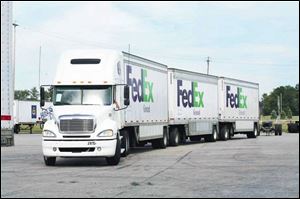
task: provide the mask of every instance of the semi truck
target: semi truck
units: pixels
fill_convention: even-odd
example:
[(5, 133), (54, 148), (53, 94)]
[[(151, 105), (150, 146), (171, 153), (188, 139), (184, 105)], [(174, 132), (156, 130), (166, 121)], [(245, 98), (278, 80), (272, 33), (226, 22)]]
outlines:
[[(210, 142), (230, 139), (234, 134), (241, 133), (246, 134), (250, 138), (257, 137), (258, 121), (258, 84), (254, 83), (192, 72), (168, 67), (163, 64), (125, 52), (121, 52), (110, 50), (74, 50), (64, 53), (58, 65), (56, 75), (52, 85), (47, 85), (53, 87), (53, 106), (48, 110), (51, 118), (44, 124), (42, 144), (45, 164), (51, 166), (55, 165), (57, 157), (105, 157), (109, 165), (118, 165), (121, 156), (126, 156), (130, 152), (130, 148), (151, 143), (153, 148), (165, 149), (168, 145), (175, 146), (188, 140), (198, 141), (202, 138)], [(44, 90), (45, 86), (41, 86), (40, 92), (41, 96), (40, 106), (44, 107)]]
[[(168, 125), (167, 66), (147, 59), (124, 52), (118, 52), (110, 50), (95, 50), (77, 51), (76, 50), (67, 52), (63, 55), (59, 64), (53, 85), (53, 106), (50, 111), (51, 117), (44, 125), (42, 142), (45, 165), (55, 165), (56, 157), (105, 157), (109, 165), (118, 165), (121, 155), (125, 156), (129, 153), (130, 147), (151, 142), (154, 148), (163, 148), (167, 147)], [(41, 106), (44, 107), (44, 86), (42, 86), (40, 91), (41, 95)]]
[(14, 89), (14, 72), (12, 42), (13, 41), (12, 36), (12, 2), (8, 1), (1, 1), (1, 145), (10, 146), (14, 145), (13, 122), (13, 111)]
[[(19, 133), (21, 129), (21, 125), (24, 125), (29, 127), (30, 131), (30, 133), (32, 133), (32, 129), (34, 125), (39, 125), (42, 127), (44, 122), (46, 121), (47, 117), (46, 115), (43, 115), (43, 111), (40, 107), (39, 101), (26, 100), (14, 100), (13, 109), (14, 130), (14, 133), (18, 134)], [(51, 107), (53, 103), (49, 102), (45, 102), (45, 107)]]

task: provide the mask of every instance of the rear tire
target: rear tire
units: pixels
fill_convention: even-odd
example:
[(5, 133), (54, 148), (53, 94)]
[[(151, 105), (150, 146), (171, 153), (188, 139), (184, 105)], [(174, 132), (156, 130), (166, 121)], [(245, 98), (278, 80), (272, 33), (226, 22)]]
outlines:
[(217, 139), (217, 131), (216, 127), (213, 127), (213, 131), (212, 134), (205, 137), (205, 141), (208, 142), (215, 142)]
[(230, 124), (229, 131), (228, 139), (232, 139), (232, 138), (234, 135), (234, 127), (231, 125)]
[(229, 130), (227, 126), (228, 125), (223, 125), (221, 128), (220, 135), (220, 139), (224, 141), (228, 140), (229, 136)]
[(282, 134), (282, 124), (275, 124), (275, 133), (279, 136), (283, 135)]
[(48, 157), (44, 156), (44, 161), (46, 166), (55, 166), (56, 162), (56, 157)]
[(120, 161), (121, 153), (121, 145), (119, 137), (119, 134), (117, 137), (116, 151), (114, 156), (112, 157), (107, 157), (106, 160), (108, 165), (118, 165)]
[(249, 132), (247, 135), (247, 138), (256, 138), (258, 134), (258, 132), (257, 125), (254, 125), (254, 131), (253, 132)]
[(170, 133), (170, 138), (169, 142), (171, 146), (178, 146), (179, 142), (179, 134), (178, 129), (176, 126), (174, 129), (173, 127)]
[(20, 132), (20, 126), (21, 125), (17, 124), (15, 125), (14, 126), (14, 133), (17, 134)]
[(164, 132), (163, 134), (163, 138), (157, 139), (152, 141), (151, 144), (152, 142), (152, 147), (155, 149), (164, 149), (166, 148), (168, 143), (167, 132)]

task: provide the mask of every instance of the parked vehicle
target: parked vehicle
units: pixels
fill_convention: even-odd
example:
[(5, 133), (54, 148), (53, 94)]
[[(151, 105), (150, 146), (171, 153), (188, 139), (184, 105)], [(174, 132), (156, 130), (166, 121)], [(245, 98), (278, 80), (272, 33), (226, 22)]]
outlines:
[[(69, 51), (62, 58), (57, 70), (56, 76), (53, 85), (53, 107), (52, 118), (45, 123), (43, 131), (43, 152), (46, 165), (54, 165), (57, 157), (89, 157), (93, 156), (102, 157), (106, 157), (107, 163), (111, 165), (115, 165), (119, 163), (121, 154), (125, 156), (129, 153), (130, 146), (141, 145), (151, 141), (153, 148), (165, 148), (167, 145), (168, 119), (167, 86), (167, 66), (147, 59), (126, 53), (107, 50), (89, 50), (87, 51)], [(44, 87), (41, 87), (41, 106), (44, 106)]]
[(262, 125), (260, 131), (266, 133), (266, 135), (270, 135), (271, 133), (275, 133), (275, 128), (273, 126), (273, 122), (271, 121), (265, 121), (267, 122), (262, 122)]
[[(57, 72), (53, 84), (53, 107), (49, 109), (50, 119), (45, 123), (43, 131), (43, 152), (46, 165), (55, 165), (56, 157), (105, 157), (109, 165), (115, 165), (119, 163), (121, 155), (126, 156), (129, 152), (131, 147), (142, 146), (150, 142), (153, 148), (165, 148), (168, 144), (174, 146), (185, 142), (187, 138), (193, 141), (199, 141), (202, 137), (207, 141), (213, 142), (219, 139), (226, 140), (238, 133), (246, 134), (250, 138), (255, 138), (258, 133), (258, 84), (227, 78), (208, 75), (171, 68), (168, 69), (166, 65), (124, 52), (119, 52), (108, 50), (79, 50), (66, 52), (63, 56), (57, 68)], [(44, 107), (44, 86), (41, 86), (41, 106)]]
[[(42, 116), (42, 110), (40, 107), (39, 101), (30, 101), (14, 100), (14, 127), (14, 132), (19, 134), (21, 125), (25, 125), (29, 127), (30, 131), (30, 133), (32, 133), (32, 129), (34, 125), (38, 125), (43, 126), (43, 124), (46, 120), (45, 121), (46, 118)], [(53, 104), (49, 102), (46, 102), (45, 107), (49, 107)]]
[(13, 42), (12, 35), (12, 1), (1, 1), (1, 145), (10, 146), (14, 145), (13, 122), (13, 111), (14, 89), (14, 72), (13, 57), (12, 40)]
[(288, 132), (291, 133), (299, 133), (299, 121), (294, 121), (296, 122), (292, 122), (288, 123)]
[(282, 124), (277, 123), (276, 125), (275, 123), (275, 136), (281, 136), (282, 134)]
[(261, 125), (260, 131), (266, 133), (266, 135), (269, 135), (274, 134), (275, 136), (279, 135), (280, 137), (282, 134), (282, 124), (276, 123), (274, 125), (272, 121), (264, 121), (266, 122), (262, 122), (262, 127)]

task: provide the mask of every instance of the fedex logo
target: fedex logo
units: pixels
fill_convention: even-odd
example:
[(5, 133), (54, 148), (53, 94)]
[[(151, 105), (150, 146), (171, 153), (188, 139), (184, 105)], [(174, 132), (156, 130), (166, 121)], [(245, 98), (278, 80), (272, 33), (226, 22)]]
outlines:
[(237, 88), (237, 92), (235, 94), (231, 92), (231, 88), (230, 86), (226, 86), (226, 107), (229, 107), (229, 104), (231, 108), (237, 108), (246, 109), (247, 107), (247, 96), (243, 95), (243, 93), (242, 88), (238, 87)]
[(139, 102), (152, 102), (154, 101), (153, 94), (153, 82), (147, 81), (147, 70), (143, 69), (141, 69), (140, 76), (140, 78), (137, 78), (133, 77), (132, 68), (130, 65), (127, 65), (127, 83), (130, 87), (131, 85), (131, 90), (132, 98), (134, 102), (138, 101)]
[(182, 80), (177, 80), (177, 106), (180, 107), (181, 103), (185, 109), (187, 106), (191, 108), (192, 107), (204, 108), (204, 102), (203, 100), (204, 92), (202, 92), (198, 91), (198, 82), (191, 82), (191, 86), (190, 90), (183, 89), (182, 86)]

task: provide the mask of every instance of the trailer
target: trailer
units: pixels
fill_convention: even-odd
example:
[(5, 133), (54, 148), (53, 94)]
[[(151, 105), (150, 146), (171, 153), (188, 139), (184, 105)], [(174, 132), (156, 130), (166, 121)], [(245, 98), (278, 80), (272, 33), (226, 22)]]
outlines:
[(259, 125), (259, 84), (251, 82), (240, 80), (224, 77), (219, 77), (218, 87), (219, 107), (219, 136), (221, 140), (226, 140), (231, 138), (236, 134), (246, 134), (248, 138), (254, 138), (258, 135)]
[(14, 70), (13, 59), (12, 40), (13, 42), (12, 35), (12, 1), (1, 1), (1, 145), (10, 146), (14, 145), (13, 126), (13, 110), (14, 88)]
[[(167, 66), (163, 64), (124, 52), (122, 52), (125, 72), (125, 81), (127, 86), (128, 84), (130, 91), (130, 99), (131, 103), (124, 113), (125, 122), (124, 127), (121, 133), (124, 132), (125, 140), (129, 138), (129, 143), (123, 145), (125, 146), (144, 146), (148, 141), (152, 143), (153, 148), (164, 148), (167, 146), (168, 132), (168, 99), (167, 88), (168, 90), (167, 81)], [(126, 154), (129, 148), (126, 148)]]
[[(35, 125), (39, 125), (42, 127), (47, 118), (43, 117), (42, 112), (39, 101), (30, 101), (18, 100), (14, 100), (13, 112), (14, 112), (13, 116), (14, 120), (14, 133), (18, 134), (19, 133), (21, 129), (21, 125), (28, 126), (30, 131), (30, 135), (32, 133), (32, 129)], [(46, 101), (45, 106), (47, 108), (52, 106), (52, 102), (47, 102)]]
[(180, 143), (184, 143), (188, 137), (192, 141), (200, 141), (202, 137), (207, 141), (216, 142), (218, 131), (218, 76), (207, 75), (190, 71), (183, 70), (172, 68), (168, 68), (168, 81), (169, 121), (170, 141), (170, 145), (176, 146)]
[[(124, 52), (108, 50), (77, 50), (66, 52), (61, 58), (53, 84), (53, 108), (49, 111), (52, 119), (48, 120), (44, 125), (42, 142), (45, 164), (50, 166), (55, 165), (56, 157), (105, 157), (109, 165), (118, 165), (121, 155), (125, 156), (129, 153), (130, 147), (151, 142), (154, 148), (164, 148), (167, 146), (168, 126), (167, 66), (147, 59)], [(42, 86), (40, 91), (41, 95), (41, 106), (44, 107), (44, 86)]]

